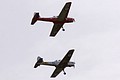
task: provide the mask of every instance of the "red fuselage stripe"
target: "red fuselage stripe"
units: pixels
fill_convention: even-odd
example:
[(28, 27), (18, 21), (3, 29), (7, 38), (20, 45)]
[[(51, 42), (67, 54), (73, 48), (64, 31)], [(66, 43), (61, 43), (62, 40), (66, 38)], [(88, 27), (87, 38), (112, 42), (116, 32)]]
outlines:
[(72, 18), (67, 18), (63, 21), (58, 21), (57, 18), (38, 18), (37, 20), (50, 22), (57, 23), (70, 23), (74, 21), (74, 19)]

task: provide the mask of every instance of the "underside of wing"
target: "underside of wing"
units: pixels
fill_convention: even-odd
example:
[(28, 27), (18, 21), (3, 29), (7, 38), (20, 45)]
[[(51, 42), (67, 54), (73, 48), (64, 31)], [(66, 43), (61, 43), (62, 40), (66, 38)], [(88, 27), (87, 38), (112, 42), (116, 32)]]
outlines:
[(54, 37), (56, 35), (63, 25), (64, 24), (54, 24), (54, 25), (50, 34), (50, 36)]
[(51, 77), (56, 77), (63, 69), (64, 71), (64, 69), (67, 65), (70, 59), (71, 58), (74, 51), (74, 49), (70, 50), (68, 52), (62, 60), (58, 65), (53, 73)]
[(68, 52), (59, 64), (58, 67), (60, 65), (65, 68), (70, 60), (73, 54), (74, 50), (74, 49), (70, 50)]
[(57, 76), (63, 69), (64, 68), (57, 67), (54, 71), (52, 75), (51, 74), (51, 78), (53, 78)]
[(66, 19), (68, 15), (70, 9), (71, 3), (72, 2), (67, 2), (60, 13), (58, 17), (58, 21), (62, 21)]

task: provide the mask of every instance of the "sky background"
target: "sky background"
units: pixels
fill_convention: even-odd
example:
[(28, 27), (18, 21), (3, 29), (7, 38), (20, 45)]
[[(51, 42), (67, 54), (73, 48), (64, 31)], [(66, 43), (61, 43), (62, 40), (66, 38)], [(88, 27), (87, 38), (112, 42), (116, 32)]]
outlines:
[[(0, 3), (0, 30), (0, 80), (120, 80), (120, 0), (64, 0), (13, 0), (7, 1), (9, 0), (2, 0)], [(60, 12), (64, 5), (68, 1), (72, 1), (72, 5), (68, 16), (75, 18), (76, 22), (64, 25), (65, 31), (64, 33), (61, 29), (55, 38), (48, 37), (53, 25), (52, 23), (42, 22), (38, 22), (32, 26), (30, 25), (34, 12), (39, 12), (41, 17), (48, 17), (57, 16)], [(54, 79), (49, 78), (53, 72), (55, 68), (53, 67), (41, 66), (35, 69), (33, 67), (36, 61), (37, 56), (40, 56), (44, 58), (44, 61), (53, 61), (57, 59), (62, 59), (69, 49), (75, 49), (75, 51), (71, 59), (71, 60), (76, 62), (75, 68), (66, 68), (67, 75), (65, 77), (62, 72)]]

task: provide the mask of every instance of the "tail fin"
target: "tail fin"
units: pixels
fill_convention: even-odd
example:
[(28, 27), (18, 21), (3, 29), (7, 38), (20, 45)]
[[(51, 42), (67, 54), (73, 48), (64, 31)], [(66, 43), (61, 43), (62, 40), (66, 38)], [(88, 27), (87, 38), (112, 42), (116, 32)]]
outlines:
[(38, 56), (37, 59), (37, 61), (42, 62), (43, 62), (43, 58), (42, 58)]
[(41, 65), (42, 61), (43, 63), (43, 58), (42, 58), (38, 56), (37, 59), (37, 61), (35, 65), (34, 64), (34, 68), (36, 68)]
[(36, 21), (37, 21), (40, 16), (39, 17), (39, 13), (34, 13), (34, 17), (32, 18), (31, 25), (34, 25)]

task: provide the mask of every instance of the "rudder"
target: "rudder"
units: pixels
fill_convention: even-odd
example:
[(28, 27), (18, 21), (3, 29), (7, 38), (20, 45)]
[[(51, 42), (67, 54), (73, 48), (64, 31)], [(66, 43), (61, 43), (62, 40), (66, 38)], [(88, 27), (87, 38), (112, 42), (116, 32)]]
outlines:
[(36, 21), (37, 21), (40, 16), (39, 17), (39, 13), (34, 13), (34, 17), (32, 18), (31, 25), (34, 25)]

